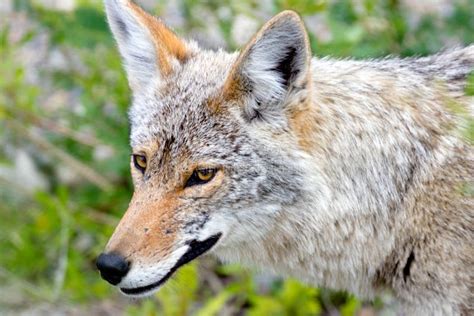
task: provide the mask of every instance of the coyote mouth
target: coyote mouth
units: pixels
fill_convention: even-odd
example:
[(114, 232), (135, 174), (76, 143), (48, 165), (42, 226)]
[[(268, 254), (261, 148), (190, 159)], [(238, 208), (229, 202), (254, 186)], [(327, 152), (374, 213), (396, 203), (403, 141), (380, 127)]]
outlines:
[(142, 295), (153, 290), (158, 288), (168, 280), (178, 268), (191, 261), (203, 254), (212, 248), (218, 241), (223, 234), (219, 233), (203, 241), (192, 240), (189, 244), (189, 248), (185, 254), (181, 257), (165, 276), (158, 281), (148, 285), (140, 287), (134, 288), (119, 288), (123, 293), (127, 295)]

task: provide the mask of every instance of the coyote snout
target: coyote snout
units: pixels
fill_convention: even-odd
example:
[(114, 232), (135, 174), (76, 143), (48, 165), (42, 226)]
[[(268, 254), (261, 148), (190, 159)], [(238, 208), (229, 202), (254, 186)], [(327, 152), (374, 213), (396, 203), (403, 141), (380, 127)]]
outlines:
[(130, 109), (132, 159), (131, 166), (135, 192), (129, 207), (97, 263), (103, 277), (127, 295), (148, 295), (158, 288), (182, 265), (209, 251), (223, 260), (259, 267), (286, 276), (293, 276), (316, 285), (345, 290), (370, 298), (379, 291), (390, 289), (401, 303), (403, 315), (436, 315), (469, 314), (473, 307), (474, 225), (474, 201), (469, 189), (474, 183), (474, 147), (459, 135), (465, 118), (459, 113), (473, 113), (473, 98), (463, 93), (474, 66), (474, 45), (422, 58), (359, 61), (312, 58), (308, 37), (301, 19), (295, 12), (282, 12), (265, 24), (240, 53), (201, 50), (195, 42), (182, 40), (162, 23), (128, 0), (106, 0), (108, 21), (118, 43), (133, 94), (133, 103)]
[[(206, 252), (215, 245), (221, 236), (221, 234), (217, 234), (203, 241), (194, 240), (189, 243), (187, 251), (182, 255), (171, 269), (167, 273), (160, 277), (155, 281), (150, 281), (147, 285), (135, 287), (120, 287), (121, 291), (125, 294), (132, 296), (141, 296), (146, 295), (155, 290), (168, 280), (169, 277), (180, 267)], [(96, 265), (104, 279), (113, 285), (120, 285), (130, 269), (131, 262), (127, 261), (122, 255), (111, 252), (112, 253), (103, 253), (98, 257)]]
[(213, 191), (213, 184), (219, 183), (219, 175), (215, 174), (212, 179), (214, 183), (201, 184), (200, 192), (187, 185), (193, 181), (193, 175), (187, 181), (184, 188), (179, 188), (165, 194), (154, 194), (148, 191), (142, 191), (138, 188), (135, 193), (128, 209), (107, 245), (104, 253), (100, 255), (97, 261), (97, 266), (103, 278), (113, 285), (118, 285), (123, 293), (128, 295), (139, 296), (145, 295), (156, 289), (162, 284), (182, 265), (210, 250), (219, 240), (222, 234), (219, 230), (210, 231), (206, 226), (210, 220), (210, 215), (205, 213), (187, 209), (184, 203), (185, 199), (202, 198)]

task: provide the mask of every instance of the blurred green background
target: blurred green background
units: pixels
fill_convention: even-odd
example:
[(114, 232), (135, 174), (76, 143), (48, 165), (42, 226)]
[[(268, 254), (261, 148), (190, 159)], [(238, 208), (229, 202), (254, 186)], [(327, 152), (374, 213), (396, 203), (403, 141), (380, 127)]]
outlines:
[[(0, 314), (51, 315), (258, 315), (393, 315), (393, 303), (389, 293), (367, 303), (347, 294), (308, 287), (294, 280), (285, 280), (230, 265), (223, 266), (207, 256), (184, 268), (152, 299), (134, 302), (124, 298), (98, 276), (94, 262), (127, 206), (132, 190), (129, 168), (127, 109), (130, 95), (117, 51), (106, 23), (101, 0), (2, 0), (0, 6)], [(163, 19), (182, 36), (197, 39), (203, 47), (235, 49), (243, 45), (265, 20), (284, 9), (293, 9), (302, 14), (309, 30), (314, 54), (320, 56), (367, 58), (393, 54), (405, 56), (430, 54), (444, 47), (474, 43), (474, 0), (437, 0), (421, 1), (399, 0), (273, 0), (209, 1), (179, 0), (167, 1), (143, 0), (138, 2)]]

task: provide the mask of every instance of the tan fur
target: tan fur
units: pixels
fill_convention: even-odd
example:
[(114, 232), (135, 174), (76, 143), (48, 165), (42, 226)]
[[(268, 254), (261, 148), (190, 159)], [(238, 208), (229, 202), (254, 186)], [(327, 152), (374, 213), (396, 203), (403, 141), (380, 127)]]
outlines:
[(184, 43), (169, 29), (160, 21), (147, 13), (141, 8), (131, 1), (128, 1), (127, 5), (136, 16), (142, 25), (147, 29), (148, 29), (152, 37), (157, 53), (158, 63), (164, 75), (169, 75), (172, 69), (170, 62), (170, 58), (175, 58), (181, 62), (183, 62), (188, 58), (189, 54)]
[(167, 258), (173, 250), (173, 246), (176, 240), (178, 229), (181, 225), (174, 216), (173, 210), (180, 206), (179, 198), (174, 194), (169, 194), (166, 196), (158, 196), (153, 192), (144, 192), (139, 190), (135, 192), (130, 204), (129, 208), (118, 225), (106, 248), (107, 252), (120, 253), (127, 254), (127, 260), (134, 259), (135, 262), (140, 261), (152, 260), (155, 258)]
[(318, 147), (317, 140), (315, 136), (318, 130), (318, 126), (321, 126), (321, 119), (318, 115), (317, 110), (311, 107), (309, 99), (304, 102), (306, 103), (300, 104), (301, 108), (297, 110), (292, 112), (290, 116), (290, 125), (296, 136), (297, 137), (300, 148), (305, 151), (310, 153), (314, 151)]

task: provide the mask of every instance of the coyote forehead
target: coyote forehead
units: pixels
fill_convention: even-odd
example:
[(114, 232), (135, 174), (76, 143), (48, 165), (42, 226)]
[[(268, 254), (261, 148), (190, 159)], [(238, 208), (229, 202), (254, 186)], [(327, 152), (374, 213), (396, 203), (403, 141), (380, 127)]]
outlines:
[(193, 43), (189, 44), (191, 52), (187, 62), (163, 79), (158, 73), (151, 79), (152, 83), (142, 92), (136, 94), (129, 112), (131, 127), (131, 134), (130, 138), (132, 147), (152, 141), (159, 141), (167, 133), (176, 136), (185, 132), (192, 132), (204, 125), (209, 127), (210, 122), (204, 120), (216, 110), (210, 106), (212, 101), (221, 95), (224, 82), (233, 62), (236, 58), (236, 54), (229, 54), (222, 51), (202, 51)]

